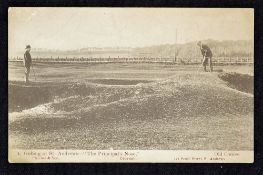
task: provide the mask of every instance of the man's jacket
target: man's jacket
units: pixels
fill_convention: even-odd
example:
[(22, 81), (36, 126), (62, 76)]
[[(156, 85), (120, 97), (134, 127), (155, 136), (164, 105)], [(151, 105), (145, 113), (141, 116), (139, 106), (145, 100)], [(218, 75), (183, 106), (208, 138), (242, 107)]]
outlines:
[(25, 67), (30, 67), (32, 62), (32, 59), (30, 54), (29, 51), (26, 51), (24, 55), (24, 63)]
[(201, 50), (203, 56), (208, 57), (212, 57), (212, 53), (209, 47), (208, 46), (203, 44)]

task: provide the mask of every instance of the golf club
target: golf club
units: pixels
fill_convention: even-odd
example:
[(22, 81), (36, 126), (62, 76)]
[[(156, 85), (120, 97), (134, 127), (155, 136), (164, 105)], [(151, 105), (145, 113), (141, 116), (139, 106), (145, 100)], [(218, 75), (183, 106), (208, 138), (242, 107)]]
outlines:
[(35, 80), (36, 81), (35, 71), (34, 70), (33, 65), (32, 63), (32, 68)]

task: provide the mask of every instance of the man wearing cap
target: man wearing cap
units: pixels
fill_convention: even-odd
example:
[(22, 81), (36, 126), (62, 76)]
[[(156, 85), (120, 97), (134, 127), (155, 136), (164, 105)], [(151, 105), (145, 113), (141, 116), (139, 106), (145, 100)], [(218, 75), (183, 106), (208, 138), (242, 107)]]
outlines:
[(212, 53), (211, 49), (206, 45), (201, 43), (203, 42), (199, 41), (197, 44), (200, 48), (201, 52), (203, 56), (203, 60), (202, 62), (204, 69), (204, 71), (208, 71), (206, 70), (206, 66), (208, 63), (209, 60), (209, 63), (211, 73), (213, 71), (212, 58)]
[(27, 85), (29, 83), (29, 79), (30, 67), (32, 63), (32, 59), (30, 53), (31, 47), (32, 46), (28, 45), (26, 46), (26, 50), (24, 54), (24, 58), (23, 62), (25, 67), (25, 81)]

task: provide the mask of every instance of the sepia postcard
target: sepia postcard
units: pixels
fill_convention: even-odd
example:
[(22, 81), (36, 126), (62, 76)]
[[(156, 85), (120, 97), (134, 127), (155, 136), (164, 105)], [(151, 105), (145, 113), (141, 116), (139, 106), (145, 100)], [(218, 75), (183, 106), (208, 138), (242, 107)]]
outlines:
[(9, 7), (8, 12), (8, 157), (10, 163), (104, 162), (165, 163), (253, 163), (254, 159), (254, 9), (250, 8), (120, 8), (62, 7)]

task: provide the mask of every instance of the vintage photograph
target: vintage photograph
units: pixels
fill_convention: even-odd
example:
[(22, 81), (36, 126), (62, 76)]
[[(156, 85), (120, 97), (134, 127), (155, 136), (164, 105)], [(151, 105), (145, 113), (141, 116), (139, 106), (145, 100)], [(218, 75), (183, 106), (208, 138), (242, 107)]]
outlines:
[(9, 7), (8, 12), (8, 141), (9, 163), (28, 162), (212, 162), (229, 162), (252, 163), (254, 151), (254, 10), (249, 8), (110, 8), (14, 7)]

